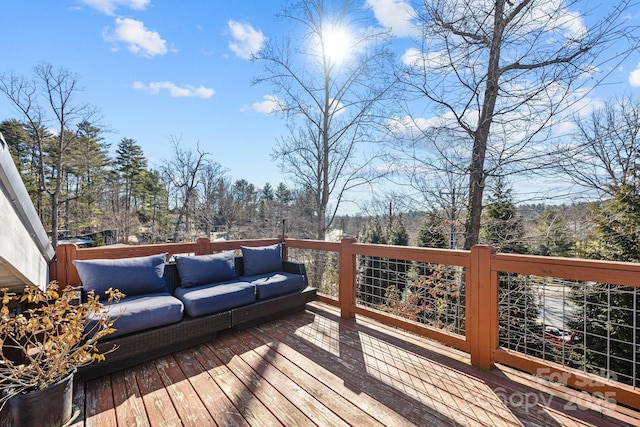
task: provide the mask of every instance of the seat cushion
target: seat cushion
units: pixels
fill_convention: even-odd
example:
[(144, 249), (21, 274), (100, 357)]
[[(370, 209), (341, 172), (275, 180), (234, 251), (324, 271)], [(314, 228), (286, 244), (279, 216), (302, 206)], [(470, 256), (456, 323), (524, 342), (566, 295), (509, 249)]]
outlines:
[[(105, 306), (114, 322), (115, 332), (105, 337), (108, 339), (138, 331), (174, 323), (178, 322), (182, 319), (183, 311), (183, 305), (181, 301), (167, 293), (154, 293), (156, 294), (139, 295), (122, 298), (119, 302), (110, 304)], [(89, 321), (89, 326), (95, 324)]]
[(127, 296), (169, 292), (163, 275), (167, 253), (157, 255), (138, 257), (111, 259), (73, 260), (81, 280), (83, 288), (87, 292), (91, 291), (100, 296), (103, 302), (105, 299), (105, 293), (109, 288), (118, 289)]
[(256, 276), (242, 277), (242, 279), (255, 285), (256, 285), (256, 291), (257, 299), (266, 299), (285, 294), (303, 289), (307, 286), (303, 275), (283, 272), (276, 272), (278, 273), (273, 273)]
[(236, 277), (235, 264), (235, 256), (233, 252), (229, 251), (216, 254), (192, 256), (175, 256), (176, 264), (180, 278), (181, 286), (186, 287), (200, 286), (217, 282), (227, 281)]
[(275, 245), (256, 247), (249, 247), (241, 246), (242, 256), (243, 254), (244, 276), (253, 276), (282, 270), (282, 265), (281, 244), (275, 244)]
[(204, 315), (223, 311), (249, 304), (254, 302), (256, 298), (255, 291), (255, 285), (248, 282), (235, 280), (226, 282), (188, 288), (180, 287), (176, 289), (175, 296), (183, 302), (187, 314), (192, 317), (196, 317)]

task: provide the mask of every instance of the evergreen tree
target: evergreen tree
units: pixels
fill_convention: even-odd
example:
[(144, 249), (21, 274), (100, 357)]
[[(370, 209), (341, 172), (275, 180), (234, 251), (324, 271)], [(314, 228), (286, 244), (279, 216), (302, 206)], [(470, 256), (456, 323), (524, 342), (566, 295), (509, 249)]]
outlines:
[[(532, 280), (523, 275), (507, 273), (499, 273), (499, 340), (501, 346), (518, 351), (533, 355), (539, 355), (543, 344), (541, 326), (538, 321), (539, 315), (539, 309), (536, 303), (536, 295), (532, 285)], [(518, 217), (511, 195), (511, 189), (505, 188), (505, 184), (502, 179), (498, 179), (494, 190), (490, 197), (490, 202), (485, 212), (485, 220), (484, 237), (486, 242), (493, 245), (499, 250), (505, 252), (525, 254), (527, 250), (522, 241), (524, 237), (524, 229), (521, 221)]]
[[(459, 332), (464, 318), (464, 308), (461, 296), (462, 279), (460, 273), (455, 267), (440, 264), (436, 265), (424, 263), (414, 263), (411, 270), (408, 302), (414, 307), (415, 320), (427, 324), (455, 332)], [(415, 246), (445, 249), (447, 246), (447, 238), (441, 228), (442, 222), (435, 212), (430, 212), (419, 229)]]
[(293, 199), (292, 193), (291, 190), (289, 190), (285, 184), (281, 182), (278, 186), (275, 193), (275, 196), (278, 201), (285, 205), (288, 205)]
[(36, 152), (36, 145), (31, 139), (24, 124), (14, 118), (0, 123), (0, 130), (8, 146), (10, 153), (26, 187), (32, 201), (36, 205), (38, 194), (38, 172)]
[(131, 232), (131, 223), (132, 205), (136, 204), (137, 198), (140, 194), (144, 180), (143, 174), (147, 166), (147, 162), (141, 147), (137, 144), (135, 140), (128, 138), (123, 138), (119, 143), (116, 152), (115, 165), (120, 177), (122, 184), (122, 205), (124, 209), (124, 231), (123, 236), (125, 243)]
[(416, 240), (416, 246), (421, 247), (439, 248), (442, 249), (446, 248), (446, 237), (441, 229), (441, 221), (434, 212), (429, 212), (426, 218), (418, 230)]
[[(398, 305), (403, 296), (407, 281), (406, 275), (410, 263), (404, 260), (375, 257), (362, 257), (359, 266), (364, 282), (358, 284), (357, 299), (366, 304), (388, 310)], [(369, 224), (365, 226), (358, 240), (364, 243), (401, 245), (408, 246), (409, 238), (401, 216), (389, 214), (385, 228), (379, 218), (375, 218)]]
[(536, 255), (567, 257), (574, 255), (574, 244), (569, 239), (569, 231), (565, 223), (564, 218), (558, 208), (553, 209), (548, 208), (543, 211), (536, 227), (539, 243), (535, 252)]
[(160, 173), (156, 170), (145, 170), (142, 175), (142, 189), (140, 196), (138, 214), (141, 220), (146, 226), (147, 230), (146, 234), (148, 240), (152, 243), (166, 242), (170, 231), (169, 211), (168, 204), (167, 190), (161, 179)]
[[(385, 286), (390, 297), (394, 294), (398, 300), (402, 294), (407, 284), (407, 279), (406, 275), (411, 262), (400, 259), (387, 259), (387, 276)], [(388, 228), (386, 234), (386, 244), (400, 246), (408, 246), (409, 242), (409, 236), (403, 222), (401, 215), (390, 215), (389, 218)]]
[(275, 194), (272, 186), (271, 186), (267, 181), (261, 191), (261, 195), (260, 198), (267, 201), (273, 201), (275, 198)]
[[(379, 306), (382, 302), (384, 293), (383, 278), (383, 270), (384, 264), (381, 257), (360, 257), (359, 270), (363, 273), (358, 276), (363, 278), (364, 282), (359, 282), (357, 288), (357, 300), (367, 305)], [(378, 218), (374, 218), (369, 224), (364, 227), (358, 240), (363, 243), (382, 244), (386, 242), (381, 222)]]
[(100, 135), (101, 129), (89, 123), (85, 122), (79, 125), (77, 142), (69, 151), (69, 163), (66, 167), (67, 171), (67, 199), (64, 204), (65, 211), (63, 216), (66, 220), (66, 227), (72, 235), (98, 231), (101, 225), (102, 203), (104, 199), (105, 183), (108, 172), (107, 168), (110, 162), (108, 154), (108, 146)]
[(521, 219), (517, 216), (515, 206), (512, 200), (511, 192), (511, 188), (506, 188), (502, 178), (498, 178), (496, 182), (496, 186), (489, 198), (489, 203), (485, 210), (485, 222), (482, 234), (485, 242), (495, 247), (497, 251), (503, 252), (524, 254), (528, 252), (526, 247), (523, 242), (524, 234), (524, 230)]
[[(581, 283), (573, 286), (573, 296), (576, 309), (569, 324), (572, 331), (576, 332), (571, 358), (574, 366), (589, 372), (614, 378), (623, 383), (632, 385), (640, 380), (640, 365), (634, 343), (640, 342), (640, 332), (637, 324), (640, 311), (640, 294), (638, 287), (610, 285), (603, 283)], [(599, 257), (615, 261), (640, 262), (640, 189), (634, 185), (622, 185), (616, 192), (612, 199), (602, 204), (595, 219), (601, 242)]]

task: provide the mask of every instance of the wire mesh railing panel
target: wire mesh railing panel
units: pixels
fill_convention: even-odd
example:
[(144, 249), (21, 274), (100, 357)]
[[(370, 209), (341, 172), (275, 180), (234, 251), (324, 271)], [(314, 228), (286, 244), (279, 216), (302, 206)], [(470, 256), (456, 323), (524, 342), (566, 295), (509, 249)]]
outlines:
[(455, 266), (369, 256), (357, 256), (356, 301), (359, 306), (377, 310), (456, 334), (465, 335), (465, 287), (464, 268)]
[(288, 259), (291, 260), (305, 263), (309, 284), (317, 289), (318, 294), (334, 299), (338, 299), (338, 264), (339, 254), (336, 252), (328, 252), (324, 250), (317, 250), (293, 248), (288, 248)]
[(500, 273), (499, 292), (499, 344), (503, 347), (617, 381), (635, 387), (640, 387), (640, 304), (638, 287), (624, 286), (511, 273)]

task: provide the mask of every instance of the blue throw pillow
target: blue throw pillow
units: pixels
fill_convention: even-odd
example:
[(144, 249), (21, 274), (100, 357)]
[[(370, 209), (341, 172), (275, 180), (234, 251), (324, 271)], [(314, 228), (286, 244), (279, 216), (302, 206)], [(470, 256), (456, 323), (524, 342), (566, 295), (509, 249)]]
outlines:
[(236, 277), (234, 252), (230, 251), (216, 254), (192, 256), (176, 256), (175, 259), (182, 287), (192, 287), (220, 282), (232, 279)]
[(164, 270), (167, 253), (149, 256), (128, 258), (110, 259), (74, 260), (73, 263), (78, 271), (84, 290), (93, 291), (96, 295), (105, 296), (105, 291), (111, 288), (121, 290), (126, 296), (163, 292), (169, 292), (164, 277)]
[(250, 276), (273, 272), (282, 270), (282, 265), (281, 244), (275, 244), (275, 245), (260, 247), (249, 247), (241, 246), (243, 256), (244, 272), (244, 276)]

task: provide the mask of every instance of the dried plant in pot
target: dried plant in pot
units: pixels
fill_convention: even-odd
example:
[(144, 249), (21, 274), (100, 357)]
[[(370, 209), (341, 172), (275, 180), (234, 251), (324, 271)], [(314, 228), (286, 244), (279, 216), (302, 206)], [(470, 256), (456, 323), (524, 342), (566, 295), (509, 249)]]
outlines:
[[(8, 422), (12, 425), (62, 425), (72, 417), (72, 393), (73, 375), (78, 367), (103, 360), (106, 354), (99, 351), (96, 344), (103, 337), (115, 331), (113, 324), (115, 320), (110, 317), (102, 302), (91, 292), (80, 301), (78, 288), (68, 287), (59, 292), (56, 283), (50, 283), (44, 291), (35, 286), (27, 286), (21, 295), (10, 292), (5, 288), (0, 290), (0, 414), (2, 423)], [(109, 289), (107, 304), (115, 303), (123, 296), (119, 291)]]

